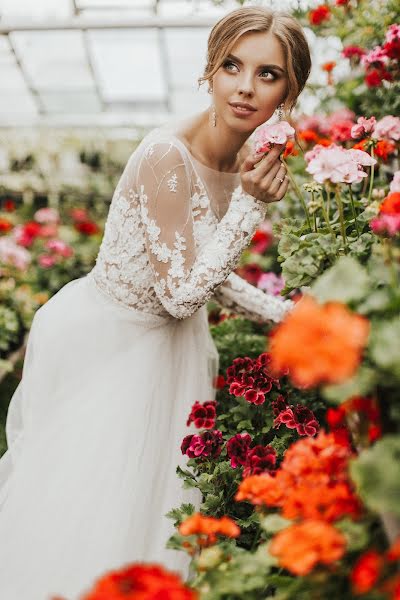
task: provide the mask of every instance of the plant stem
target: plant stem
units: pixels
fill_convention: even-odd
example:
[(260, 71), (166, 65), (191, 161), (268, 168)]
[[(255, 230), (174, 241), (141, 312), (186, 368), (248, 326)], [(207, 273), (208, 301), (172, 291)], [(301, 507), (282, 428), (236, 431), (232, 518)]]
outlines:
[(306, 216), (308, 226), (310, 230), (311, 231), (312, 231), (312, 227), (310, 218), (305, 201), (301, 192), (296, 182), (286, 161), (282, 158), (282, 162), (285, 166), (286, 167), (288, 176), (297, 195), (301, 203)]
[[(374, 179), (375, 165), (372, 165), (371, 168), (370, 177), (370, 181), (368, 197), (368, 204), (369, 204), (371, 199), (373, 187)], [(371, 158), (374, 158), (374, 150), (372, 146), (371, 149)]]
[(321, 206), (324, 218), (329, 229), (330, 233), (334, 235), (333, 229), (332, 229), (330, 221), (329, 216), (326, 210), (324, 200), (323, 193), (321, 190), (320, 194), (321, 202)]
[[(315, 212), (314, 210), (313, 217), (314, 229), (315, 233), (318, 233), (317, 220), (316, 210)], [(315, 192), (311, 192), (311, 194), (313, 205), (315, 202)]]
[(358, 225), (356, 208), (355, 207), (354, 200), (351, 187), (351, 184), (349, 184), (348, 189), (349, 189), (351, 205), (354, 218), (354, 221), (357, 234), (357, 238), (359, 238), (360, 233)]
[(344, 218), (342, 201), (339, 194), (338, 188), (336, 188), (335, 192), (339, 213), (340, 222), (341, 228), (341, 232), (343, 240), (345, 252), (347, 255), (348, 251), (348, 248), (346, 234)]

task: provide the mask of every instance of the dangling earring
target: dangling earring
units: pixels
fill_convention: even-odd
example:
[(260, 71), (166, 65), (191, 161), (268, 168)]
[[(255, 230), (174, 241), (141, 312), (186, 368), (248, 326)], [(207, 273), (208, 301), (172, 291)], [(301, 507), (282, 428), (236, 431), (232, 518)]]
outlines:
[(284, 103), (281, 103), (278, 107), (278, 120), (281, 121), (283, 116), (283, 113)]
[(216, 113), (214, 105), (212, 108), (212, 126), (215, 127), (216, 127)]

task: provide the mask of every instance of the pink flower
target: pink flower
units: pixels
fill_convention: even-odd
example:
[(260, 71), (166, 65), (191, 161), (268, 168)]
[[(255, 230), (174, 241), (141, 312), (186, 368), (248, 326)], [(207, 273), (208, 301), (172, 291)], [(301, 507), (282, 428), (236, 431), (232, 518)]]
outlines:
[(37, 222), (42, 223), (58, 223), (60, 219), (58, 211), (55, 209), (50, 207), (46, 207), (38, 210), (34, 213), (34, 218)]
[(227, 454), (230, 459), (230, 463), (232, 468), (236, 468), (240, 465), (244, 465), (245, 464), (249, 448), (252, 441), (251, 436), (247, 433), (243, 433), (241, 434), (237, 434), (228, 440), (226, 448), (227, 448)]
[(369, 224), (372, 231), (377, 235), (393, 237), (400, 232), (400, 215), (392, 215), (381, 213), (380, 215), (372, 219)]
[(364, 117), (358, 117), (357, 124), (353, 126), (351, 130), (351, 134), (352, 138), (356, 139), (362, 137), (364, 137), (373, 131), (374, 127), (376, 123), (376, 119), (373, 115), (372, 117), (368, 119)]
[(386, 32), (385, 41), (389, 43), (393, 42), (400, 38), (400, 24), (391, 24)]
[(57, 261), (56, 256), (52, 255), (44, 254), (42, 254), (38, 256), (38, 261), (39, 265), (43, 268), (51, 268), (56, 262)]
[(371, 137), (378, 139), (391, 139), (396, 141), (400, 140), (400, 118), (396, 117), (392, 115), (387, 115), (379, 120), (376, 124), (373, 132)]
[(399, 170), (395, 172), (392, 180), (390, 186), (390, 193), (399, 192), (400, 192), (400, 170)]
[(31, 256), (29, 251), (19, 245), (10, 237), (0, 237), (0, 261), (6, 264), (14, 266), (18, 269), (22, 271), (26, 269), (31, 261)]
[(299, 131), (308, 130), (318, 131), (320, 128), (322, 117), (319, 115), (314, 115), (310, 116), (306, 115), (302, 115), (299, 120), (297, 127)]
[(319, 152), (325, 148), (326, 147), (320, 144), (316, 144), (312, 149), (307, 152), (306, 152), (304, 156), (306, 161), (309, 162), (314, 159), (318, 156)]
[(47, 223), (49, 224), (44, 224), (41, 226), (40, 235), (42, 237), (52, 237), (57, 235), (58, 231), (58, 225), (54, 223)]
[(320, 131), (325, 134), (329, 136), (329, 132), (334, 125), (349, 121), (354, 122), (355, 117), (355, 113), (347, 107), (342, 108), (337, 110), (328, 115), (325, 115), (321, 120)]
[(267, 273), (263, 273), (259, 279), (257, 283), (257, 287), (264, 290), (269, 294), (276, 295), (274, 296), (279, 296), (281, 291), (284, 287), (285, 283), (283, 278), (281, 275), (277, 275), (273, 272), (269, 272)]
[(306, 169), (306, 171), (312, 174), (315, 181), (322, 183), (327, 180), (333, 183), (359, 183), (367, 174), (363, 171), (362, 166), (370, 166), (376, 163), (376, 160), (371, 157), (368, 153), (360, 150), (347, 150), (339, 146), (332, 144), (332, 145), (319, 151), (317, 156), (310, 161)]
[(366, 67), (369, 67), (370, 65), (377, 66), (384, 66), (388, 63), (388, 58), (385, 52), (381, 46), (377, 46), (365, 55), (361, 57), (361, 64)]
[(277, 123), (263, 126), (258, 129), (255, 135), (254, 142), (254, 149), (256, 153), (263, 153), (270, 150), (270, 144), (286, 144), (289, 137), (293, 137), (295, 133), (294, 128), (290, 126), (287, 121), (280, 121)]
[(59, 254), (65, 258), (72, 256), (74, 252), (72, 247), (67, 244), (63, 241), (58, 239), (54, 239), (46, 242), (45, 247), (50, 250), (54, 251), (55, 254)]

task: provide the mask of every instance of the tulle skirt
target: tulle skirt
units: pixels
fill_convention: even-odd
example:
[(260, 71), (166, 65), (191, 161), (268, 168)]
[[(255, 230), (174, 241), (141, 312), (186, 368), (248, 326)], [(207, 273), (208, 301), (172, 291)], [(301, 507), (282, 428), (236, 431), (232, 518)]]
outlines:
[(208, 328), (206, 306), (185, 320), (152, 315), (122, 306), (98, 289), (90, 274), (67, 284), (36, 312), (30, 331), (21, 381), (11, 400), (6, 423), (8, 450), (0, 460), (0, 598), (7, 600), (48, 600), (55, 594), (75, 600), (103, 574), (134, 561), (158, 562), (186, 577), (189, 560), (185, 553), (165, 548), (166, 540), (174, 532), (173, 523), (164, 514), (184, 502), (191, 502), (198, 508), (202, 497), (197, 489), (184, 489), (176, 473), (176, 465), (186, 465), (179, 448), (182, 438), (192, 432), (185, 424), (194, 400), (203, 401), (216, 398), (212, 382), (218, 370), (218, 354)]

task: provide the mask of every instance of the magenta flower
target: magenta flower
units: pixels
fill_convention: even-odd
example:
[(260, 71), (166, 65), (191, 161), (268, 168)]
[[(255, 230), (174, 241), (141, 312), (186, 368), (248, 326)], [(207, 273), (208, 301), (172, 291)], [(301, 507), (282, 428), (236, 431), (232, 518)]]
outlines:
[(207, 401), (202, 404), (196, 401), (192, 408), (186, 423), (188, 427), (193, 421), (196, 428), (203, 428), (210, 429), (215, 426), (216, 414), (216, 401)]
[(396, 141), (400, 141), (400, 118), (396, 117), (392, 115), (386, 115), (376, 123), (373, 133), (372, 132), (372, 137), (378, 139), (390, 139)]
[(199, 435), (195, 434), (189, 435), (184, 438), (181, 445), (181, 450), (182, 454), (186, 455), (190, 458), (200, 458), (204, 459), (209, 458), (217, 458), (221, 453), (223, 441), (221, 431), (217, 430), (212, 431), (206, 431)]
[(227, 370), (227, 382), (229, 385), (229, 393), (237, 397), (244, 397), (247, 402), (257, 405), (261, 405), (265, 402), (266, 394), (270, 392), (274, 384), (278, 388), (281, 386), (279, 380), (272, 375), (269, 370), (269, 363), (271, 359), (269, 354), (263, 353), (257, 359), (253, 360), (248, 357), (234, 359), (233, 363)]
[(377, 46), (366, 54), (361, 57), (361, 63), (364, 67), (375, 66), (380, 66), (384, 67), (388, 62), (388, 58), (384, 50), (381, 46)]
[(247, 477), (251, 475), (257, 475), (264, 472), (274, 470), (276, 463), (276, 452), (273, 447), (269, 446), (256, 445), (256, 446), (248, 451), (246, 461), (243, 472), (243, 478)]
[(393, 24), (391, 25), (390, 25), (386, 32), (385, 39), (386, 42), (390, 43), (395, 41), (400, 38), (400, 24)]
[(267, 152), (271, 149), (271, 144), (286, 144), (286, 143), (290, 137), (294, 137), (295, 131), (293, 127), (286, 121), (278, 121), (280, 122), (270, 125), (266, 124), (258, 129), (255, 135), (254, 142), (254, 149), (256, 153), (262, 153)]
[[(299, 435), (306, 435), (311, 436), (315, 435), (319, 428), (319, 424), (313, 412), (305, 406), (299, 404), (295, 407), (291, 405), (282, 406), (281, 402), (280, 411), (274, 421), (274, 427), (279, 427), (283, 424), (290, 429), (296, 429)], [(276, 415), (276, 410), (274, 410), (274, 411)]]
[(357, 124), (353, 126), (351, 130), (351, 134), (352, 138), (356, 139), (364, 136), (370, 134), (373, 130), (376, 123), (376, 118), (373, 116), (368, 119), (364, 117), (358, 117)]
[(369, 224), (372, 231), (377, 235), (384, 237), (393, 237), (399, 233), (400, 233), (400, 215), (393, 215), (381, 213), (380, 215), (372, 219)]
[(227, 445), (227, 454), (230, 459), (230, 463), (232, 468), (237, 468), (240, 464), (241, 466), (245, 465), (249, 448), (252, 441), (251, 436), (247, 433), (243, 433), (241, 434), (237, 434), (228, 440)]

